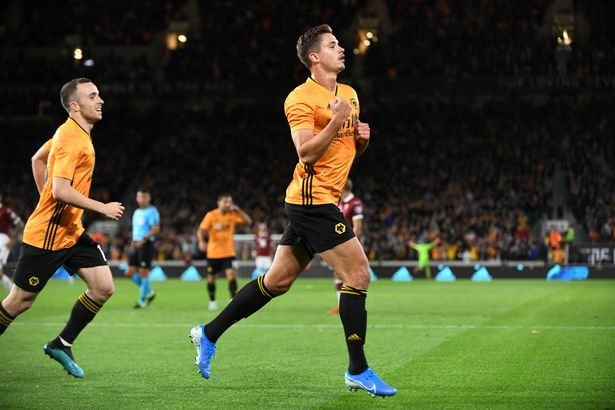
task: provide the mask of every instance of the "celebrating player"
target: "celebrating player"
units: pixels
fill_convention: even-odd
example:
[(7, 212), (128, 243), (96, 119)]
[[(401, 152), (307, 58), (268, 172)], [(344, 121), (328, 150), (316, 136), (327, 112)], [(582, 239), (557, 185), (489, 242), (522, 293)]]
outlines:
[(77, 272), (86, 283), (88, 288), (75, 302), (67, 324), (56, 338), (44, 345), (44, 352), (62, 365), (69, 374), (76, 377), (83, 377), (84, 373), (74, 360), (71, 347), (76, 338), (113, 294), (114, 288), (111, 271), (101, 248), (86, 234), (81, 219), (84, 209), (95, 211), (112, 220), (117, 220), (122, 216), (124, 208), (120, 202), (101, 203), (88, 197), (95, 160), (95, 155), (91, 134), (94, 124), (102, 119), (103, 101), (96, 86), (89, 79), (77, 78), (65, 84), (60, 91), (61, 102), (70, 117), (55, 132), (51, 146), (47, 165), (48, 177), (43, 187), (37, 206), (25, 225), (22, 248), (15, 272), (15, 282), (9, 294), (0, 304), (0, 334), (4, 333), (15, 317), (29, 309), (39, 293), (58, 268), (63, 265), (71, 272)]
[(396, 393), (396, 389), (385, 384), (368, 366), (364, 351), (367, 322), (365, 305), (370, 275), (367, 259), (361, 245), (338, 207), (342, 187), (347, 178), (354, 159), (365, 150), (370, 139), (369, 124), (359, 121), (359, 102), (355, 89), (337, 82), (337, 76), (345, 67), (344, 51), (328, 25), (320, 25), (305, 32), (297, 41), (297, 53), (301, 61), (311, 71), (311, 76), (288, 95), (284, 107), (298, 158), (292, 179), (286, 191), (285, 208), (289, 222), (275, 253), (273, 264), (268, 272), (244, 286), (222, 312), (206, 325), (197, 325), (191, 331), (190, 336), (197, 349), (197, 367), (204, 378), (210, 378), (211, 362), (219, 337), (236, 322), (251, 315), (276, 297), (286, 292), (312, 259), (317, 252), (344, 280), (340, 298), (340, 314), (349, 356), (349, 366), (345, 374), (345, 382), (350, 389), (366, 389), (371, 395), (388, 396)]

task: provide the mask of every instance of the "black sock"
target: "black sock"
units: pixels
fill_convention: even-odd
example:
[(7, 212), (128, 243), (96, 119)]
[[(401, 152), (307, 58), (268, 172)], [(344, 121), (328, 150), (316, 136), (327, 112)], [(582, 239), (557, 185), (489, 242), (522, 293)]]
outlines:
[(207, 285), (210, 301), (215, 301), (216, 286), (215, 282), (213, 283), (208, 283)]
[(234, 298), (236, 296), (237, 292), (237, 280), (235, 279), (231, 279), (233, 280), (229, 280), (229, 289), (231, 297), (232, 298)]
[(102, 305), (94, 301), (90, 298), (84, 292), (77, 300), (74, 305), (70, 316), (68, 322), (62, 331), (59, 336), (65, 341), (70, 344), (72, 344), (79, 334), (95, 316), (102, 306)]
[(11, 324), (14, 319), (14, 317), (7, 312), (4, 308), (0, 302), (0, 335), (3, 334), (7, 327)]
[(71, 346), (65, 346), (60, 339), (60, 336), (59, 336), (47, 343), (47, 346), (58, 349), (61, 349), (66, 353), (74, 360), (73, 354), (72, 353)]
[(272, 295), (270, 291), (264, 286), (264, 275), (262, 275), (250, 282), (242, 288), (218, 316), (205, 326), (205, 334), (210, 341), (215, 343), (222, 334), (232, 325), (243, 318), (246, 318), (267, 304), (271, 299), (278, 295)]
[(366, 334), (367, 316), (365, 305), (367, 293), (367, 289), (358, 289), (345, 285), (341, 289), (339, 308), (340, 310), (339, 314), (343, 325), (349, 356), (349, 374), (358, 374), (366, 370), (368, 367), (364, 352), (364, 347)]

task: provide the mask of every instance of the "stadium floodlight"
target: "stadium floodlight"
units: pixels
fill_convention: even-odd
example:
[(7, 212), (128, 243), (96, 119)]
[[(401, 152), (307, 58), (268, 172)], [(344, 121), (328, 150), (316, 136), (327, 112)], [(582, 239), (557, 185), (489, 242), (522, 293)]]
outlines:
[(357, 42), (356, 46), (353, 51), (354, 54), (357, 55), (365, 54), (370, 46), (378, 40), (376, 34), (377, 30), (373, 28), (364, 28), (357, 31)]
[(76, 60), (81, 60), (83, 57), (83, 50), (80, 48), (78, 47), (74, 49), (73, 54), (73, 58)]
[(562, 36), (557, 38), (558, 45), (563, 46), (571, 46), (569, 45), (573, 43), (572, 39), (568, 34), (567, 30), (563, 30)]

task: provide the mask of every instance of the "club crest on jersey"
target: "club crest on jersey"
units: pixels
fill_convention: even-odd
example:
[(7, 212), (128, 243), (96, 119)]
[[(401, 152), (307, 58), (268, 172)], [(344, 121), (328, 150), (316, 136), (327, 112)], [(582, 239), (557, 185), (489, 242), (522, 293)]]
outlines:
[(342, 223), (338, 223), (337, 225), (336, 223), (335, 229), (336, 233), (341, 234), (343, 234), (346, 230), (346, 226)]
[(357, 100), (358, 99), (352, 98), (351, 97), (350, 102), (351, 106), (356, 109), (359, 109), (359, 104)]
[(34, 276), (33, 276), (29, 278), (28, 281), (31, 286), (37, 286), (40, 282), (39, 278)]

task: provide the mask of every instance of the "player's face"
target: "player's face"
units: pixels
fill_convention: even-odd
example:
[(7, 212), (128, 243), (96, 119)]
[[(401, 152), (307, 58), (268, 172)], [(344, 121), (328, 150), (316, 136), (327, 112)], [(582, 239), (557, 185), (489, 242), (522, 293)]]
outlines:
[(79, 108), (79, 112), (84, 119), (90, 123), (94, 123), (102, 119), (102, 106), (104, 103), (99, 94), (97, 87), (92, 83), (82, 83), (77, 85), (75, 100)]
[(232, 197), (228, 196), (227, 197), (223, 197), (219, 199), (218, 204), (219, 209), (225, 212), (229, 211), (229, 210), (232, 205)]
[(321, 66), (326, 69), (338, 73), (345, 69), (345, 60), (344, 49), (340, 46), (338, 41), (334, 35), (329, 33), (323, 33), (320, 38), (320, 51), (317, 53), (319, 57)]
[(151, 199), (150, 194), (146, 192), (137, 192), (136, 199), (137, 202), (140, 208), (144, 208), (148, 206), (149, 206)]

